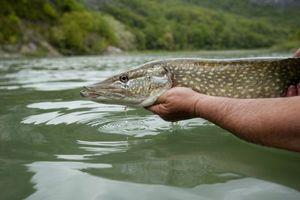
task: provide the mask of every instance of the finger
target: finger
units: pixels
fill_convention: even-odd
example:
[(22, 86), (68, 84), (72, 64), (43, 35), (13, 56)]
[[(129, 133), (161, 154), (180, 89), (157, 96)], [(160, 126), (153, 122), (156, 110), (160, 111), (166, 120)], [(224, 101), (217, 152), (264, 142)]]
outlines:
[(154, 114), (158, 114), (159, 110), (159, 104), (155, 104), (157, 105), (151, 105), (153, 106), (146, 107), (146, 109), (154, 113)]
[(154, 103), (154, 105), (162, 104), (166, 102), (166, 98), (164, 93), (158, 97)]
[(295, 53), (293, 56), (294, 57), (300, 57), (300, 47)]
[(297, 86), (297, 95), (300, 96), (300, 83), (298, 83)]
[(298, 92), (296, 87), (293, 85), (292, 85), (288, 87), (287, 95), (285, 96), (289, 97), (296, 96)]

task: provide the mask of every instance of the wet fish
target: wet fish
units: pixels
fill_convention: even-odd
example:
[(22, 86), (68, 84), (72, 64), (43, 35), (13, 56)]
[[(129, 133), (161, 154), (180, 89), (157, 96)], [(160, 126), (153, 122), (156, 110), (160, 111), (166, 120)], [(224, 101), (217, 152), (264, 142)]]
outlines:
[(300, 83), (300, 58), (247, 58), (245, 59), (170, 59), (149, 62), (144, 64), (137, 68), (111, 77), (101, 82), (87, 86), (80, 92), (83, 97), (87, 97), (94, 101), (103, 103), (141, 106), (145, 107), (153, 104), (161, 94), (173, 87), (180, 86), (188, 87), (200, 93), (215, 96), (219, 96), (237, 98), (263, 98), (278, 97), (282, 96), (287, 89), (289, 85)]

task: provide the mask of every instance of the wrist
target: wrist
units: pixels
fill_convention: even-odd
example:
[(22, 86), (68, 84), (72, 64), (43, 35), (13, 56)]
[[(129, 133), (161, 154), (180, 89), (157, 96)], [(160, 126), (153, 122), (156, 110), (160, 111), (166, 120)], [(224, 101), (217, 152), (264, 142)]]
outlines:
[(213, 108), (211, 104), (212, 102), (211, 96), (203, 94), (200, 94), (198, 93), (195, 99), (194, 108), (194, 115), (195, 117), (199, 117), (204, 118), (209, 120), (209, 113), (212, 108)]
[(234, 99), (229, 99), (225, 97), (220, 97), (212, 96), (201, 94), (200, 93), (195, 104), (195, 116), (199, 117), (204, 118), (216, 124), (223, 125), (231, 114), (234, 112), (231, 105), (234, 104)]

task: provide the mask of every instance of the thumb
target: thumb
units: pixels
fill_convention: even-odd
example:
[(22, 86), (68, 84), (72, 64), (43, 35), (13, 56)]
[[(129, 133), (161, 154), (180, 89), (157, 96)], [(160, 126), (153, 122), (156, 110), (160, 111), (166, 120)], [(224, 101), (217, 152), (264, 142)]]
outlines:
[(158, 114), (160, 109), (159, 110), (160, 104), (156, 104), (148, 107), (145, 108), (148, 110), (156, 114)]

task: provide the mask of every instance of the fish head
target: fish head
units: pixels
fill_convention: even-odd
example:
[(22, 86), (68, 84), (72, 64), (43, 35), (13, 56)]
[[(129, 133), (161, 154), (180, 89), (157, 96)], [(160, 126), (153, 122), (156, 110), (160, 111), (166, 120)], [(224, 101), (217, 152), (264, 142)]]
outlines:
[(151, 66), (146, 66), (125, 72), (111, 77), (101, 82), (91, 85), (87, 86), (80, 92), (81, 96), (86, 97), (93, 101), (101, 103), (114, 104), (119, 104), (124, 105), (146, 107), (154, 104), (158, 97), (163, 93), (172, 87), (171, 73), (164, 66), (160, 65), (149, 65)]

